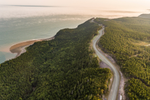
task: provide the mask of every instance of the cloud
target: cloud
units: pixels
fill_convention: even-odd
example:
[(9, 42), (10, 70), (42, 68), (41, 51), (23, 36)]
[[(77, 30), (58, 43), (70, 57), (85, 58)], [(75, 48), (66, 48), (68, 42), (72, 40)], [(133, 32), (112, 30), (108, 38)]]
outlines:
[(6, 6), (11, 6), (24, 7), (61, 7), (59, 6), (51, 6), (39, 5), (8, 5)]
[(110, 11), (106, 11), (104, 12), (116, 13), (138, 13), (140, 12), (132, 11), (125, 11), (113, 10), (108, 10)]

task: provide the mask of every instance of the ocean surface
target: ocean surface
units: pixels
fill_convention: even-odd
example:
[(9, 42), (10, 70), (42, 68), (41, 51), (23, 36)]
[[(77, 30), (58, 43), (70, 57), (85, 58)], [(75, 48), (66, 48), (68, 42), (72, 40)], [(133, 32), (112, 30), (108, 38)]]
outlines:
[(19, 5), (0, 5), (0, 63), (13, 58), (17, 55), (16, 54), (12, 54), (9, 50), (10, 47), (15, 44), (21, 42), (29, 40), (38, 39), (49, 38), (54, 36), (60, 29), (67, 28), (75, 28), (80, 24), (93, 17), (117, 18), (119, 17), (130, 16), (137, 16), (143, 13), (148, 13), (148, 10), (136, 10), (132, 10), (128, 11), (124, 10), (118, 10), (100, 9), (96, 9), (69, 7), (47, 6)]

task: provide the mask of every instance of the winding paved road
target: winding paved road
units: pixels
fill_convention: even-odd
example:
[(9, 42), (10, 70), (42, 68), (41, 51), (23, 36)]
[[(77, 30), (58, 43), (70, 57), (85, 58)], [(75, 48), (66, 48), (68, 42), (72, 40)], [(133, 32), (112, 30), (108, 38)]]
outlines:
[(93, 42), (92, 40), (93, 44), (93, 47), (95, 51), (95, 52), (99, 58), (100, 59), (108, 65), (110, 65), (108, 66), (112, 69), (114, 76), (112, 85), (108, 98), (108, 100), (117, 100), (118, 89), (119, 87), (120, 80), (120, 76), (118, 71), (115, 67), (111, 62), (111, 61), (108, 60), (103, 54), (98, 51), (97, 46), (97, 42), (101, 37), (104, 33), (105, 26), (104, 28), (104, 25), (100, 31), (99, 29), (98, 35), (94, 37)]

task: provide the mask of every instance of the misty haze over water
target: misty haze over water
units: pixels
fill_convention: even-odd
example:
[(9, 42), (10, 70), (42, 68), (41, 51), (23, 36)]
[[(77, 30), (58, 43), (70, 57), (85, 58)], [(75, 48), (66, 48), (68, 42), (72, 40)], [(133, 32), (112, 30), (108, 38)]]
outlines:
[(142, 13), (146, 13), (149, 11), (147, 10), (129, 10), (131, 11), (120, 10), (112, 9), (114, 10), (105, 9), (83, 8), (69, 7), (47, 6), (43, 6), (37, 5), (39, 6), (29, 5), (1, 5), (0, 8), (0, 58), (0, 63), (4, 62), (4, 61), (15, 57), (15, 54), (11, 54), (9, 50), (10, 46), (19, 42), (35, 39), (48, 38), (54, 36), (60, 29), (67, 28), (74, 28), (85, 21), (93, 17), (116, 18), (126, 16), (137, 16), (141, 14)]

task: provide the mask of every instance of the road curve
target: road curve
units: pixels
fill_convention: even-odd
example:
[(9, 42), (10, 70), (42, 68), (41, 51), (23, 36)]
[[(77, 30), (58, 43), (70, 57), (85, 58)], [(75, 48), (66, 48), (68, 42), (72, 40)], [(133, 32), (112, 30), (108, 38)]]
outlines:
[(104, 62), (110, 67), (113, 72), (114, 76), (112, 85), (108, 98), (108, 100), (117, 100), (117, 96), (119, 87), (120, 79), (120, 75), (118, 71), (115, 66), (111, 63), (112, 62), (108, 60), (102, 53), (98, 51), (97, 47), (97, 43), (98, 41), (104, 33), (104, 31), (105, 27), (103, 25), (101, 30), (99, 30), (98, 35), (96, 35), (92, 41), (93, 43), (93, 47), (95, 51), (95, 52), (99, 58), (100, 59)]

